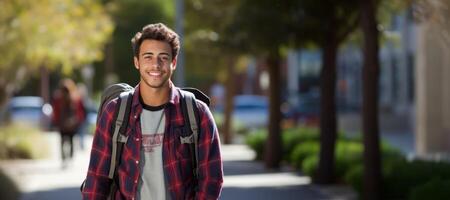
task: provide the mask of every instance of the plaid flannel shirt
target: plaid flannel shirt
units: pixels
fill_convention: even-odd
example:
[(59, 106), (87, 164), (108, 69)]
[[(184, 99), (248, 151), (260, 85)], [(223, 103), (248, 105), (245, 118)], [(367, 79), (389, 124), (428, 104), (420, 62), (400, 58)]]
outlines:
[[(170, 194), (170, 198), (175, 200), (184, 199), (216, 199), (220, 196), (223, 180), (223, 172), (218, 131), (211, 113), (207, 105), (199, 101), (196, 102), (199, 109), (200, 124), (198, 150), (199, 169), (197, 191), (195, 191), (194, 186), (195, 179), (193, 175), (192, 159), (190, 153), (189, 144), (181, 144), (180, 140), (180, 136), (186, 133), (183, 128), (184, 121), (180, 105), (180, 98), (179, 89), (171, 84), (170, 98), (168, 104), (165, 108), (166, 123), (163, 144), (163, 166), (166, 182), (166, 186)], [(100, 119), (97, 125), (92, 146), (90, 161), (85, 187), (82, 192), (83, 199), (106, 199), (108, 195), (112, 181), (108, 178), (108, 174), (110, 167), (112, 135), (111, 129), (117, 105), (117, 98), (107, 105), (100, 115)], [(142, 138), (140, 119), (140, 115), (143, 109), (139, 99), (139, 84), (135, 89), (133, 97), (130, 118), (126, 133), (129, 137), (127, 142), (124, 146), (121, 159), (121, 163), (116, 170), (118, 170), (118, 179), (119, 188), (114, 193), (115, 199), (135, 199), (138, 189), (138, 182), (141, 175), (139, 166), (141, 142)]]

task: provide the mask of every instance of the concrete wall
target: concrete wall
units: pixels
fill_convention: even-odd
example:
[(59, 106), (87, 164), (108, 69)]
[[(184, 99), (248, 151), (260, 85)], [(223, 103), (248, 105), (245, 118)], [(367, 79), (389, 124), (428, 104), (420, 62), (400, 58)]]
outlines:
[[(419, 156), (442, 155), (450, 155), (450, 52), (449, 45), (444, 38), (448, 36), (448, 32), (445, 31), (450, 28), (432, 19), (421, 22), (418, 28), (418, 44), (416, 62), (416, 152)], [(446, 14), (448, 16), (448, 10)]]

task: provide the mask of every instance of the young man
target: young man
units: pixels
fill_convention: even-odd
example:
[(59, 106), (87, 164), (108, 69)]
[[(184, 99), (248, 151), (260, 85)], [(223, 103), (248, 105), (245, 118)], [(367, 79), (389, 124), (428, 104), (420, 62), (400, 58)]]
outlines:
[[(185, 131), (182, 125), (184, 121), (180, 106), (180, 89), (174, 86), (171, 80), (171, 76), (176, 67), (177, 55), (180, 47), (178, 35), (162, 23), (146, 25), (142, 31), (137, 33), (132, 40), (132, 44), (134, 52), (134, 64), (140, 75), (140, 82), (136, 87), (132, 99), (130, 119), (127, 128), (128, 140), (123, 149), (121, 163), (117, 170), (116, 182), (118, 186), (112, 193), (115, 199), (218, 199), (222, 188), (223, 174), (218, 131), (211, 113), (207, 106), (199, 101), (195, 101), (199, 111), (198, 172), (198, 178), (196, 179), (193, 172), (192, 161), (189, 144), (184, 144), (180, 141), (180, 137)], [(106, 199), (110, 193), (112, 181), (108, 178), (109, 166), (111, 159), (111, 129), (115, 112), (118, 105), (118, 99), (116, 98), (108, 104), (100, 116), (95, 133), (88, 172), (85, 186), (82, 192), (83, 199)]]

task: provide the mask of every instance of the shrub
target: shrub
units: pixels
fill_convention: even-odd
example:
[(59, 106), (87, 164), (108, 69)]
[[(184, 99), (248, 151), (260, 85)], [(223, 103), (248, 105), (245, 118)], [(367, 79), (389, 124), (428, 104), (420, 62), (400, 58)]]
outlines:
[[(361, 163), (362, 155), (362, 146), (360, 143), (347, 141), (338, 140), (337, 143), (335, 153), (335, 174), (336, 178), (340, 181), (344, 180), (345, 175), (352, 167)], [(305, 174), (312, 176), (313, 180), (315, 178), (313, 172), (317, 170), (318, 166), (319, 155), (320, 147), (318, 143), (316, 143), (317, 146), (311, 143), (305, 143), (298, 146), (295, 153), (301, 156), (297, 158), (299, 162), (303, 160), (301, 168)], [(305, 159), (305, 155), (308, 157)], [(311, 158), (315, 156), (315, 159)], [(294, 154), (293, 152), (293, 157), (295, 157)]]
[(439, 199), (450, 199), (450, 192), (448, 191), (450, 187), (450, 179), (446, 180), (438, 179), (440, 178), (435, 178), (420, 186), (414, 187), (411, 192), (409, 199), (414, 200), (418, 200)]
[(283, 159), (289, 162), (292, 162), (291, 157), (292, 159), (292, 153), (297, 146), (302, 143), (306, 142), (315, 141), (319, 141), (319, 129), (315, 128), (305, 127), (296, 127), (298, 128), (293, 128), (287, 129), (283, 132), (282, 136), (283, 148)]
[(267, 136), (267, 131), (263, 130), (260, 130), (252, 132), (246, 137), (245, 141), (248, 146), (253, 150), (255, 151), (256, 155), (256, 160), (262, 160), (263, 156), (263, 151), (265, 143)]
[(347, 173), (344, 175), (344, 179), (346, 183), (350, 184), (355, 191), (359, 194), (361, 194), (362, 190), (362, 183), (363, 169), (363, 164), (361, 163), (359, 163), (349, 169)]
[(317, 169), (319, 158), (319, 157), (315, 155), (312, 155), (308, 157), (303, 161), (302, 168), (303, 173), (311, 177), (315, 177), (315, 176)]
[(19, 199), (20, 193), (15, 183), (6, 175), (0, 169), (0, 193), (2, 197), (2, 199), (15, 200)]
[(316, 141), (307, 141), (309, 142), (304, 142), (296, 146), (295, 147), (291, 154), (290, 153), (291, 158), (289, 159), (291, 164), (296, 168), (300, 169), (302, 168), (302, 164), (305, 159), (310, 156), (314, 156), (318, 157), (318, 156), (320, 149), (320, 144)]
[(335, 175), (338, 180), (339, 181), (343, 181), (346, 173), (351, 170), (352, 167), (360, 163), (362, 163), (363, 145), (359, 142), (349, 141), (338, 141), (336, 146), (335, 167)]
[(385, 197), (387, 199), (405, 199), (407, 195), (411, 193), (413, 188), (424, 184), (430, 180), (434, 178), (450, 179), (450, 164), (441, 162), (421, 161), (416, 160), (411, 162), (404, 160), (400, 161), (389, 163), (386, 167), (383, 172), (383, 181)]
[[(418, 188), (418, 196), (416, 199), (420, 199), (429, 186), (425, 186), (425, 184), (435, 185), (437, 183), (430, 183), (430, 180), (440, 177), (446, 180), (450, 180), (450, 164), (448, 163), (424, 161), (408, 161), (401, 157), (390, 157), (383, 159), (382, 166), (382, 199), (406, 199), (408, 195), (417, 192), (414, 190)], [(363, 164), (361, 163), (350, 170), (345, 176), (346, 182), (350, 183), (355, 190), (361, 195), (362, 189)], [(425, 199), (450, 199), (450, 198), (430, 198)], [(435, 193), (439, 193), (438, 189)], [(440, 186), (444, 188), (446, 187)]]
[(46, 142), (42, 136), (41, 132), (35, 128), (28, 127), (24, 125), (20, 124), (14, 124), (9, 126), (3, 127), (0, 128), (0, 159), (33, 159), (45, 157), (47, 153), (47, 146)]
[[(336, 144), (335, 155), (335, 174), (337, 181), (341, 182), (345, 182), (353, 184), (357, 184), (359, 183), (349, 179), (347, 174), (351, 171), (356, 167), (362, 166), (363, 162), (363, 147), (362, 143), (356, 140), (346, 139), (339, 139)], [(400, 160), (404, 158), (401, 153), (387, 144), (383, 143), (382, 145), (381, 151), (383, 162), (388, 162), (391, 160)], [(315, 147), (309, 144), (308, 146), (302, 147), (297, 147), (295, 153), (298, 155), (292, 155), (292, 159), (296, 159), (300, 161), (303, 159), (305, 154), (312, 156), (314, 155), (318, 157), (320, 149), (313, 149), (316, 148), (321, 148), (319, 147)], [(361, 177), (355, 177), (359, 174), (353, 171), (351, 177), (355, 179)], [(319, 166), (311, 166), (312, 164), (310, 162), (308, 167), (313, 167), (317, 168)], [(305, 169), (305, 166), (302, 165), (301, 169)], [(299, 146), (306, 145), (301, 143)], [(301, 158), (294, 158), (298, 156)]]

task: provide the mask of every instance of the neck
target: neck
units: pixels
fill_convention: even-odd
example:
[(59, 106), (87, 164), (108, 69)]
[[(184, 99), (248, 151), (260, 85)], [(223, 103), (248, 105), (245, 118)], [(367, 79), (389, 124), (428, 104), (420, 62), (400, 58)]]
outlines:
[(173, 84), (169, 84), (168, 83), (166, 87), (158, 88), (153, 88), (148, 86), (144, 83), (140, 83), (140, 94), (145, 104), (151, 106), (159, 106), (164, 104), (168, 102), (170, 93), (170, 90)]

